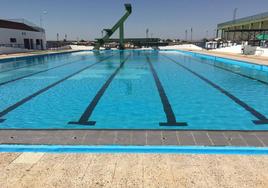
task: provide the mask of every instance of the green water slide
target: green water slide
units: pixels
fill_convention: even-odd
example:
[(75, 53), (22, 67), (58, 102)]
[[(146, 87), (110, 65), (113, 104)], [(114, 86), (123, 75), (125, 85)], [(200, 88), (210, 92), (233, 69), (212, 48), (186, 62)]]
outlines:
[(106, 30), (106, 34), (103, 38), (99, 39), (98, 40), (94, 48), (95, 50), (99, 50), (99, 49), (103, 44), (109, 40), (109, 39), (117, 29), (119, 29), (120, 45), (120, 49), (123, 49), (124, 47), (124, 23), (128, 17), (131, 13), (132, 12), (132, 8), (131, 4), (125, 4), (125, 8), (126, 12), (116, 24), (110, 29), (104, 29), (105, 32)]

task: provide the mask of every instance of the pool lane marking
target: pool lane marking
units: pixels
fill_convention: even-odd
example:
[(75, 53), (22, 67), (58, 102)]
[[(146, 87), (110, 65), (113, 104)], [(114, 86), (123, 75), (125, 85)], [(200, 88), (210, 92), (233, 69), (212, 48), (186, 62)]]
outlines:
[(85, 125), (94, 126), (96, 123), (96, 121), (89, 121), (90, 117), (92, 114), (99, 101), (113, 80), (114, 78), (122, 68), (127, 60), (129, 59), (130, 55), (120, 63), (120, 65), (108, 79), (105, 83), (100, 89), (95, 96), (81, 116), (77, 122), (75, 121), (68, 122), (68, 124), (72, 124)]
[(262, 114), (255, 109), (244, 102), (226, 90), (222, 88), (218, 85), (209, 80), (196, 72), (178, 62), (171, 58), (165, 55), (162, 55), (176, 64), (183, 68), (189, 72), (193, 74), (213, 87), (228, 97), (236, 103), (242, 107), (247, 111), (257, 118), (259, 120), (253, 120), (253, 123), (258, 125), (261, 124), (268, 124), (268, 120), (266, 116)]
[(28, 77), (33, 76), (37, 74), (38, 74), (49, 71), (55, 69), (68, 65), (75, 63), (77, 63), (78, 60), (75, 60), (73, 61), (59, 65), (48, 69), (43, 70), (36, 72), (26, 75), (10, 80), (0, 83), (0, 86), (2, 86), (6, 84), (14, 82)]
[(22, 99), (16, 103), (8, 107), (2, 111), (0, 112), (0, 123), (4, 122), (6, 120), (1, 118), (10, 112), (14, 110), (35, 97), (43, 93), (59, 84), (72, 77), (94, 66), (112, 57), (114, 55), (111, 55), (93, 64), (87, 66), (82, 69), (71, 74), (61, 79), (56, 82), (55, 82), (40, 90)]
[(146, 55), (146, 59), (148, 64), (149, 64), (150, 70), (152, 74), (161, 100), (164, 111), (166, 116), (167, 122), (160, 122), (159, 125), (162, 126), (187, 126), (187, 123), (185, 122), (178, 122), (177, 123), (176, 118), (171, 105), (166, 94), (161, 82), (156, 72), (148, 55)]

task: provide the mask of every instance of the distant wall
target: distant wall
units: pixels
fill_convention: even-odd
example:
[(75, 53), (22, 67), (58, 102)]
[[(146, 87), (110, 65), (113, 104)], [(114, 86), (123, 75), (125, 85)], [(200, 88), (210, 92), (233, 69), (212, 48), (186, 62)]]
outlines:
[(262, 56), (264, 56), (268, 57), (268, 48), (261, 48), (259, 49), (263, 51)]
[(219, 52), (223, 52), (232, 53), (241, 54), (242, 52), (241, 48), (242, 50), (242, 45), (234, 45), (236, 46), (231, 46), (227, 47), (219, 48), (211, 50), (212, 51)]
[(193, 44), (184, 44), (180, 45), (166, 46), (160, 46), (159, 49), (167, 50), (171, 49), (169, 50), (175, 49), (179, 49), (194, 50), (202, 50), (204, 49), (200, 47)]
[(254, 46), (246, 45), (244, 47), (244, 54), (247, 55), (252, 55), (263, 56), (268, 57), (268, 48), (263, 48)]
[(89, 46), (75, 45), (70, 45), (71, 49), (76, 50), (93, 50), (94, 47), (93, 46)]

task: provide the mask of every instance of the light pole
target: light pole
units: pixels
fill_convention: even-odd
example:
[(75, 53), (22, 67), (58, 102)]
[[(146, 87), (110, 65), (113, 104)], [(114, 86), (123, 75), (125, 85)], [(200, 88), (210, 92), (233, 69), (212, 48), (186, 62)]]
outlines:
[(146, 39), (150, 38), (149, 37), (148, 34), (149, 36), (149, 29), (147, 27), (146, 32)]
[(43, 15), (46, 15), (47, 13), (47, 11), (43, 11), (40, 15), (40, 26), (42, 29), (43, 25)]
[(237, 12), (238, 8), (235, 8), (233, 12), (233, 22), (234, 24), (236, 20)]
[(57, 49), (59, 46), (59, 33), (57, 33)]
[(191, 30), (191, 43), (192, 41), (193, 33), (193, 29), (191, 28), (190, 32)]

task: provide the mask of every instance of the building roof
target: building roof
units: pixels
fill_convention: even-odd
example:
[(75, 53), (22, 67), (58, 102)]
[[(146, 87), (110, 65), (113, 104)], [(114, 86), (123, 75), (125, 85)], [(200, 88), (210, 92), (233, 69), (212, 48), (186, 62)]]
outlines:
[(225, 22), (218, 24), (218, 28), (227, 27), (225, 26), (241, 24), (249, 22), (255, 22), (268, 19), (268, 12), (264, 12), (266, 13), (263, 13), (255, 15), (242, 18), (238, 19)]
[(40, 31), (39, 29), (32, 26), (30, 26), (24, 23), (13, 21), (0, 19), (0, 28), (15, 29), (19, 30), (32, 31), (38, 32)]

